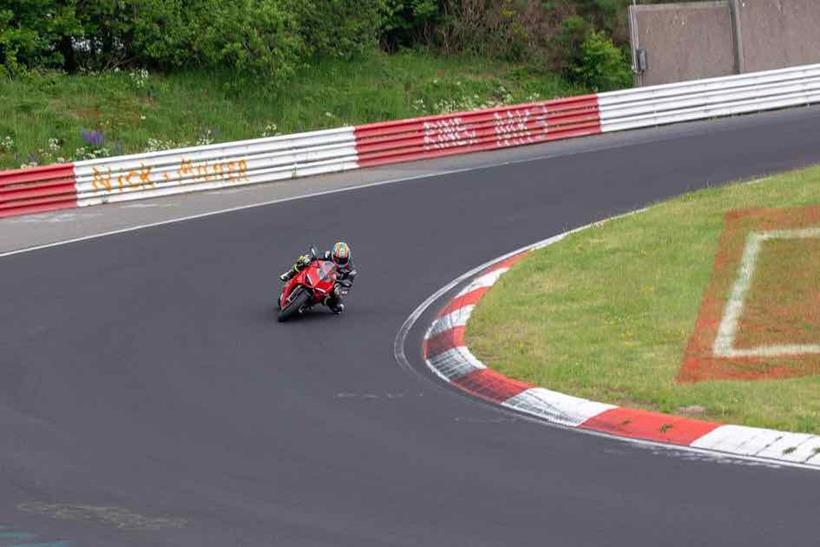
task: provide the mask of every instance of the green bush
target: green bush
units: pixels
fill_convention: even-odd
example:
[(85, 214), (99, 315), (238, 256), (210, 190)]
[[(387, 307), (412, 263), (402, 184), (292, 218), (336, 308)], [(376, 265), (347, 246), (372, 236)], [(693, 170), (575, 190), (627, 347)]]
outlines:
[(65, 68), (71, 70), (78, 67), (87, 70), (101, 70), (114, 67), (127, 66), (178, 67), (190, 61), (190, 43), (193, 29), (186, 17), (186, 3), (182, 0), (97, 0), (93, 2), (76, 3), (75, 16), (79, 23), (77, 31), (68, 37), (72, 46)]
[[(619, 45), (625, 45), (628, 41), (628, 28), (626, 10), (632, 0), (573, 0), (577, 14), (585, 18), (598, 29), (606, 32)], [(652, 0), (656, 3), (660, 1), (671, 1), (669, 0)], [(643, 4), (650, 3), (646, 0), (642, 0)]]
[(445, 53), (468, 53), (512, 61), (520, 61), (528, 56), (537, 57), (539, 53), (535, 44), (541, 31), (542, 18), (547, 12), (541, 8), (534, 10), (528, 8), (531, 2), (520, 2), (516, 0), (442, 0), (442, 19), (436, 33), (436, 44), (443, 49)]
[(298, 20), (295, 13), (289, 9), (286, 3), (279, 0), (198, 0), (196, 8), (189, 17), (192, 30), (191, 49), (195, 63), (201, 66), (211, 68), (225, 67), (240, 72), (248, 72), (275, 78), (290, 76), (306, 53), (306, 48), (299, 30)]
[(573, 81), (595, 91), (607, 91), (629, 87), (632, 79), (630, 65), (624, 51), (614, 45), (612, 41), (602, 33), (593, 31), (588, 34), (581, 47), (581, 57), (579, 63), (571, 67)]
[(576, 68), (582, 66), (584, 62), (582, 50), (583, 45), (587, 38), (593, 30), (591, 24), (580, 16), (570, 16), (563, 20), (555, 39), (552, 53), (554, 58), (553, 65), (561, 71), (564, 77), (572, 81), (577, 81)]
[(290, 0), (289, 10), (295, 14), (298, 20), (299, 33), (311, 56), (349, 59), (354, 56), (373, 50), (377, 47), (381, 29), (388, 14), (387, 0)]

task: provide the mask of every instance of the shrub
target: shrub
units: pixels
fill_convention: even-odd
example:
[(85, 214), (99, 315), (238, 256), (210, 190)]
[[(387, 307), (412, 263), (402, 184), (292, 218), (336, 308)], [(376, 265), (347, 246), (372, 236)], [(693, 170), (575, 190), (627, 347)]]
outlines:
[(552, 53), (554, 66), (560, 70), (564, 77), (575, 82), (577, 77), (576, 69), (584, 64), (582, 48), (587, 38), (593, 30), (591, 24), (579, 16), (570, 16), (562, 21), (560, 28), (555, 40)]
[(521, 60), (528, 49), (529, 32), (525, 23), (524, 13), (513, 0), (443, 0), (443, 19), (437, 34), (438, 44), (447, 52), (467, 52), (482, 56), (488, 56), (515, 61)]
[(387, 0), (380, 35), (382, 44), (387, 50), (394, 51), (402, 47), (410, 47), (418, 45), (431, 45), (433, 38), (433, 33), (436, 25), (440, 23), (442, 14), (438, 0)]
[(386, 0), (358, 0), (354, 2), (347, 0), (290, 0), (289, 10), (297, 17), (299, 33), (308, 49), (307, 54), (314, 56), (321, 56), (347, 59), (373, 49), (377, 46), (381, 29), (389, 11)]
[(283, 1), (275, 0), (197, 0), (196, 7), (189, 16), (192, 30), (191, 49), (198, 65), (208, 67), (226, 67), (241, 72), (248, 72), (273, 78), (284, 78), (292, 74), (306, 50), (298, 29), (298, 19)]
[(581, 56), (580, 61), (577, 65), (570, 67), (574, 82), (596, 91), (605, 91), (629, 87), (632, 79), (630, 65), (625, 52), (614, 45), (612, 41), (602, 33), (593, 31), (588, 34), (581, 47)]

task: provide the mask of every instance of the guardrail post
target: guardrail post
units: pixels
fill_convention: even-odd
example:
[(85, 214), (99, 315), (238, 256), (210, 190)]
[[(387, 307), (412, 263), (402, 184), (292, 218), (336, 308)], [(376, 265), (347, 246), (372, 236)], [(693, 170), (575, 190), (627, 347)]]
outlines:
[[(633, 0), (633, 4), (628, 7), (628, 21), (632, 58), (632, 65), (634, 84), (635, 87), (643, 87), (643, 74), (645, 67), (639, 66), (638, 57), (638, 49), (640, 48), (638, 31), (636, 17), (636, 5), (635, 0)], [(643, 54), (644, 60), (646, 57), (646, 53), (644, 50)]]
[(731, 0), (729, 1), (731, 15), (733, 36), (735, 55), (735, 70), (737, 74), (741, 74), (745, 72), (745, 62), (743, 49), (742, 26), (740, 15), (741, 6), (738, 4), (739, 0)]

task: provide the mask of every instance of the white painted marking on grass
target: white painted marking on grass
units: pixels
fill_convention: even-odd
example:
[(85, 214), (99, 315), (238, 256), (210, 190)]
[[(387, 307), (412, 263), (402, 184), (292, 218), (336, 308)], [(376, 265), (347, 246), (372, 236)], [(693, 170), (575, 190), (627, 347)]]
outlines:
[(746, 297), (752, 282), (757, 260), (764, 242), (775, 240), (820, 238), (820, 227), (788, 230), (778, 230), (750, 233), (746, 242), (738, 271), (738, 275), (724, 310), (724, 312), (713, 347), (713, 354), (718, 357), (729, 358), (790, 356), (820, 353), (820, 344), (802, 344), (768, 345), (745, 349), (739, 349), (734, 347), (738, 324), (742, 314)]

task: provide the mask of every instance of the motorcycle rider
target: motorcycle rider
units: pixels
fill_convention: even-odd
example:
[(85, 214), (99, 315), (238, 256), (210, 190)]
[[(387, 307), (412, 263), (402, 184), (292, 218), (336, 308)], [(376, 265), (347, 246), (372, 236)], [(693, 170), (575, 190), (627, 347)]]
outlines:
[(331, 260), (336, 264), (337, 282), (332, 293), (322, 302), (329, 307), (334, 313), (339, 314), (344, 310), (343, 296), (352, 285), (357, 273), (351, 258), (351, 251), (349, 245), (342, 240), (334, 244), (331, 250), (320, 256), (315, 256), (308, 254), (300, 256), (292, 267), (280, 276), (281, 282), (286, 282), (316, 260)]

